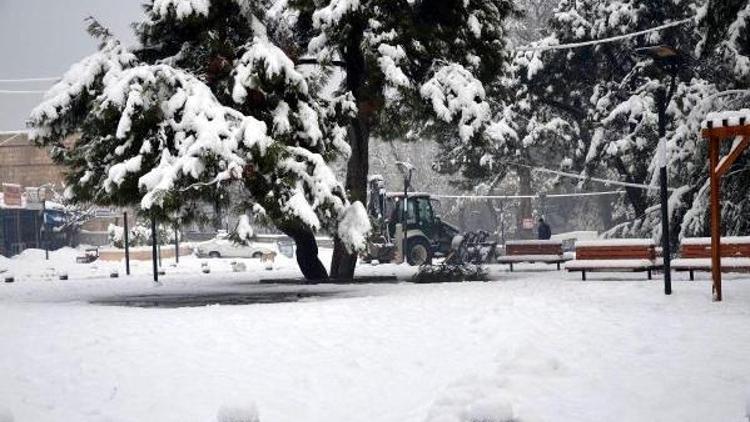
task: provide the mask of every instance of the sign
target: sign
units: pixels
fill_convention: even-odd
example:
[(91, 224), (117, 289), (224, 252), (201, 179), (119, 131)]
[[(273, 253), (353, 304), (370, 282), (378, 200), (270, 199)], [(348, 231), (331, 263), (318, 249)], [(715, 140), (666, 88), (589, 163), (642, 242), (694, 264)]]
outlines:
[(524, 218), (522, 221), (522, 228), (525, 229), (533, 229), (534, 227), (534, 219), (532, 218)]
[(20, 185), (16, 184), (11, 184), (3, 183), (3, 198), (5, 206), (14, 207), (22, 207), (22, 189)]

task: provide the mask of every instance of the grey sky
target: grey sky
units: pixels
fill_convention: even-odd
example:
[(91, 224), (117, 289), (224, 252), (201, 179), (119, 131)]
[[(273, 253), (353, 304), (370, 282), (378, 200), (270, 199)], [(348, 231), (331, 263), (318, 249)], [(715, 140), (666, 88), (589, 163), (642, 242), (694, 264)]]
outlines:
[[(96, 50), (96, 43), (86, 34), (84, 18), (91, 15), (96, 18), (127, 44), (134, 42), (129, 25), (140, 17), (142, 0), (0, 0), (0, 79), (8, 79), (59, 76), (75, 62)], [(0, 94), (0, 131), (22, 129), (28, 113), (41, 98), (42, 94), (24, 95), (14, 95)], [(0, 83), (0, 90), (45, 90), (51, 83)]]

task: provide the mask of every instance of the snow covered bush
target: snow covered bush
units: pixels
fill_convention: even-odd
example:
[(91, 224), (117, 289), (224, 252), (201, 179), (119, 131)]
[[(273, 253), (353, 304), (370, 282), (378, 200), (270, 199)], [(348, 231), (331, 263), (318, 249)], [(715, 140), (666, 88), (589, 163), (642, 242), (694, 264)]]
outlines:
[[(99, 51), (74, 65), (46, 95), (44, 100), (30, 115), (31, 136), (39, 146), (48, 147), (55, 162), (67, 168), (68, 197), (74, 202), (113, 206), (133, 206), (157, 221), (182, 222), (204, 218), (205, 203), (237, 206), (245, 210), (259, 210), (298, 243), (298, 247), (316, 252), (297, 255), (308, 261), (300, 264), (306, 277), (317, 279), (328, 277), (318, 259), (312, 233), (321, 230), (339, 234), (339, 224), (350, 204), (345, 190), (328, 163), (349, 154), (346, 125), (358, 108), (348, 92), (322, 93), (317, 85), (311, 84), (266, 32), (265, 2), (237, 0), (152, 0), (145, 5), (146, 18), (135, 27), (140, 44), (129, 50), (93, 20), (89, 31), (102, 42)], [(363, 233), (348, 233), (347, 239), (356, 240), (370, 229), (366, 221), (348, 226)]]
[[(137, 224), (129, 229), (129, 235), (128, 240), (130, 247), (149, 246), (152, 244), (152, 234), (151, 227), (141, 224)], [(109, 244), (117, 248), (125, 248), (124, 228), (110, 223), (107, 229)], [(158, 225), (157, 230), (157, 241), (159, 245), (173, 244), (175, 241), (175, 230), (169, 226), (163, 225)], [(177, 238), (181, 239), (181, 233), (177, 231)]]
[(412, 282), (417, 283), (434, 283), (453, 282), (476, 281), (489, 281), (489, 275), (487, 269), (480, 265), (468, 264), (467, 263), (456, 265), (453, 264), (427, 265), (420, 266), (419, 270), (412, 278)]

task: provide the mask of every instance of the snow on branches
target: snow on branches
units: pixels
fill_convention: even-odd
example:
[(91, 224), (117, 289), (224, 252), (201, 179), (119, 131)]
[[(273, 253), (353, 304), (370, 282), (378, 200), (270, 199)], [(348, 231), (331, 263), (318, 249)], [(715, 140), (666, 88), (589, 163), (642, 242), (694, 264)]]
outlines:
[(459, 134), (462, 140), (467, 141), (474, 135), (476, 131), (490, 120), (490, 105), (484, 101), (485, 93), (482, 83), (473, 76), (469, 71), (459, 64), (447, 64), (436, 71), (433, 77), (421, 86), (420, 92), (423, 97), (431, 102), (434, 111), (439, 118), (447, 122), (457, 119)]
[[(146, 44), (131, 51), (109, 39), (99, 51), (73, 66), (31, 114), (32, 136), (38, 144), (53, 147), (53, 159), (67, 167), (71, 199), (105, 205), (129, 205), (160, 214), (164, 218), (185, 218), (200, 211), (199, 203), (210, 203), (219, 197), (251, 209), (260, 208), (277, 224), (338, 233), (340, 220), (352, 213), (344, 189), (328, 164), (337, 157), (349, 155), (345, 125), (356, 110), (350, 94), (321, 96), (311, 90), (305, 76), (297, 71), (292, 60), (257, 27), (257, 22), (240, 19), (226, 21), (243, 27), (233, 31), (255, 32), (255, 36), (233, 47), (237, 57), (229, 56), (227, 45), (238, 41), (234, 36), (218, 41), (212, 16), (226, 15), (233, 17), (247, 6), (225, 0), (154, 0), (147, 8), (148, 19), (137, 28)], [(168, 28), (188, 16), (194, 26), (205, 25), (210, 37), (194, 37), (190, 34), (175, 33)], [(359, 224), (346, 223), (355, 231), (346, 238), (356, 240), (370, 229), (366, 218)], [(209, 58), (184, 55), (185, 51), (199, 52)], [(71, 135), (77, 136), (72, 143), (66, 139)]]

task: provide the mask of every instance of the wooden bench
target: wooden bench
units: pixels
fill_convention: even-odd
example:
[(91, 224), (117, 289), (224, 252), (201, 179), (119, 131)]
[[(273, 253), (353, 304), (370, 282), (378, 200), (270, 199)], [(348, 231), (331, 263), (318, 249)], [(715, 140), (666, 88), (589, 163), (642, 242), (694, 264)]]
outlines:
[(565, 269), (570, 272), (581, 272), (582, 281), (586, 281), (586, 272), (647, 272), (648, 280), (652, 280), (652, 270), (663, 268), (663, 262), (661, 258), (657, 257), (655, 243), (650, 239), (610, 239), (606, 240), (586, 241), (576, 242), (576, 259), (568, 262)]
[(516, 241), (507, 241), (505, 244), (505, 255), (497, 257), (497, 263), (509, 264), (511, 272), (514, 268), (514, 264), (523, 262), (530, 263), (534, 263), (538, 262), (557, 265), (557, 269), (560, 270), (560, 264), (566, 261), (563, 254), (562, 245), (562, 241), (558, 240), (520, 240)]
[[(680, 248), (680, 258), (676, 259), (671, 262), (671, 268), (677, 271), (688, 271), (690, 275), (690, 281), (694, 280), (694, 271), (711, 271), (712, 267), (711, 258), (711, 238), (705, 238), (686, 238), (682, 240)], [(742, 237), (722, 237), (720, 241), (721, 243), (721, 272), (750, 272), (750, 236), (744, 236)]]

